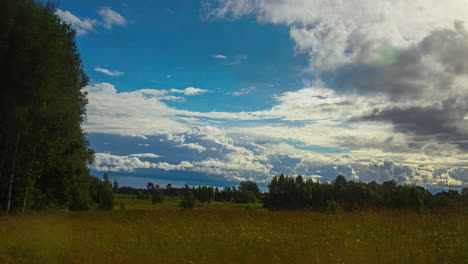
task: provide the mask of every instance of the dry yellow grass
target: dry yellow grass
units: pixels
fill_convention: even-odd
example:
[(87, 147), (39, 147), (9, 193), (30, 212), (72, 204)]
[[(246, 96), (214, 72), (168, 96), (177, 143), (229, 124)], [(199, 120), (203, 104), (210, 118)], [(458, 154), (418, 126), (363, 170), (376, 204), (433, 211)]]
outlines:
[(196, 208), (192, 211), (182, 211), (176, 208), (178, 201), (168, 201), (156, 208), (147, 201), (122, 200), (127, 210), (107, 212), (46, 213), (0, 217), (0, 263), (226, 263), (454, 263), (468, 263), (468, 217), (465, 211), (442, 215), (384, 211), (347, 214), (343, 213), (331, 214), (308, 212), (271, 212), (255, 208), (246, 210), (243, 206), (217, 203)]

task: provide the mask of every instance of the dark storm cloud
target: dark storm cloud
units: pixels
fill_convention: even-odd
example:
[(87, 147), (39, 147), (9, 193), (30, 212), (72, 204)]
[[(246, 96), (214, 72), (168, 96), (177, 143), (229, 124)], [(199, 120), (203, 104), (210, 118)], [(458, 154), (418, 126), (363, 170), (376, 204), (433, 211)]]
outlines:
[(437, 93), (448, 94), (454, 87), (455, 80), (461, 76), (468, 74), (468, 35), (460, 22), (456, 22), (453, 30), (446, 29), (433, 32), (418, 44), (396, 54), (395, 62), (387, 65), (355, 65), (343, 70), (342, 76), (338, 78), (337, 83), (340, 87), (350, 88), (370, 92), (383, 92), (388, 94), (391, 100), (396, 101), (409, 98), (413, 99), (424, 98), (430, 93)]
[(468, 135), (468, 123), (465, 117), (468, 112), (468, 35), (461, 22), (456, 22), (453, 30), (446, 29), (434, 31), (419, 43), (399, 53), (393, 64), (374, 66), (356, 66), (344, 70), (344, 74), (338, 79), (338, 86), (368, 93), (383, 93), (388, 95), (390, 101), (388, 105), (376, 109), (371, 113), (354, 119), (351, 121), (374, 121), (389, 122), (393, 124), (395, 130), (415, 136), (415, 141), (431, 138), (442, 142), (459, 144), (463, 149), (467, 146), (462, 143)]
[(358, 118), (363, 121), (389, 121), (394, 124), (395, 129), (401, 132), (412, 133), (423, 136), (432, 135), (443, 137), (450, 134), (455, 137), (464, 135), (465, 133), (462, 128), (466, 126), (466, 120), (464, 120), (464, 116), (467, 111), (467, 106), (461, 102), (458, 102), (457, 98), (452, 98), (442, 102), (442, 107), (422, 107), (416, 106), (405, 108), (394, 107), (376, 111), (370, 115)]

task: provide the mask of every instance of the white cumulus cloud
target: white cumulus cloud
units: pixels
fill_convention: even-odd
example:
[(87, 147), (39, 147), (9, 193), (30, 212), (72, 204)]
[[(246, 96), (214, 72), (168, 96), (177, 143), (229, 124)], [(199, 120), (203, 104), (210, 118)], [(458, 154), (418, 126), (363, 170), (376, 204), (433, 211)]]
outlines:
[(107, 7), (102, 7), (98, 12), (99, 14), (102, 18), (103, 22), (103, 26), (108, 29), (111, 29), (114, 24), (117, 25), (123, 26), (123, 25), (127, 24), (127, 22), (125, 18), (121, 15), (115, 11)]
[(297, 51), (309, 54), (310, 58), (310, 70), (314, 72), (329, 71), (348, 64), (374, 61), (379, 55), (379, 50), (389, 45), (399, 48), (405, 48), (420, 41), (433, 30), (451, 27), (455, 20), (468, 21), (468, 14), (466, 10), (466, 0), (453, 0), (446, 2), (441, 2), (437, 0), (399, 0), (395, 1), (379, 0), (351, 0), (345, 1), (311, 0), (215, 0), (208, 3), (206, 12), (208, 16), (235, 19), (248, 14), (253, 14), (257, 16), (258, 20), (264, 23), (283, 24), (289, 26), (291, 38), (295, 41)]
[(75, 29), (78, 36), (80, 36), (84, 35), (90, 31), (94, 31), (94, 28), (98, 22), (97, 20), (89, 18), (80, 18), (68, 11), (60, 10), (62, 9), (57, 9), (56, 13), (62, 21), (63, 21), (70, 24)]
[(120, 71), (114, 70), (110, 70), (96, 66), (93, 70), (99, 72), (100, 72), (109, 76), (120, 76), (124, 75), (124, 73)]
[(108, 7), (104, 7), (97, 11), (100, 16), (101, 20), (89, 18), (81, 18), (73, 14), (69, 11), (65, 10), (57, 9), (56, 14), (61, 20), (72, 25), (73, 28), (75, 29), (78, 36), (81, 36), (96, 30), (96, 27), (103, 27), (107, 29), (111, 29), (113, 25), (117, 25), (122, 26), (128, 23), (122, 15)]
[(216, 55), (211, 56), (216, 59), (222, 59), (223, 60), (229, 58), (227, 56), (220, 54)]

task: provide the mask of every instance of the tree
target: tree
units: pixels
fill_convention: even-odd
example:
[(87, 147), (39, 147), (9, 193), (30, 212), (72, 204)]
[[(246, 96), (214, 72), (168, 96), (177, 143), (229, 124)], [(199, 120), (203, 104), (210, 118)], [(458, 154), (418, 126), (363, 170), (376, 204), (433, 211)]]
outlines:
[(0, 76), (2, 80), (0, 91), (0, 207), (9, 210), (23, 210), (27, 208), (38, 209), (52, 207), (67, 208), (75, 210), (87, 208), (91, 202), (90, 195), (87, 191), (92, 181), (87, 166), (94, 159), (94, 152), (88, 148), (89, 144), (80, 125), (86, 120), (85, 107), (87, 103), (86, 93), (81, 89), (87, 85), (88, 79), (84, 71), (75, 41), (75, 32), (70, 25), (63, 23), (55, 14), (55, 9), (52, 4), (42, 5), (39, 1), (25, 0), (3, 0), (0, 4)]
[(95, 177), (92, 177), (89, 187), (89, 193), (91, 197), (91, 201), (97, 204), (100, 209), (105, 210), (112, 210), (114, 205), (113, 192), (112, 187), (110, 184), (106, 183)]
[(162, 203), (164, 199), (164, 195), (162, 190), (161, 189), (159, 185), (154, 185), (156, 186), (152, 189), (151, 196), (152, 204), (154, 205), (158, 203)]
[(148, 182), (147, 185), (147, 190), (150, 191), (154, 189), (154, 183), (150, 182)]
[(253, 193), (257, 198), (260, 192), (260, 191), (257, 185), (254, 181), (248, 180), (250, 181), (242, 181), (239, 186), (238, 190), (241, 192), (245, 192), (249, 191)]
[(215, 193), (213, 187), (203, 186), (199, 186), (195, 193), (196, 193), (196, 197), (201, 203), (207, 202), (211, 203), (211, 202), (215, 197)]
[(113, 188), (114, 194), (117, 194), (119, 189), (119, 185), (117, 181), (115, 179), (113, 183)]
[(239, 196), (239, 203), (256, 203), (256, 198), (255, 194), (251, 191), (244, 191), (246, 192), (241, 192)]
[(382, 184), (374, 182), (366, 183), (350, 181), (348, 182), (344, 176), (338, 175), (332, 184), (325, 182), (318, 182), (308, 179), (304, 182), (302, 176), (292, 177), (281, 175), (278, 177), (273, 177), (268, 187), (270, 192), (264, 196), (264, 207), (271, 209), (269, 210), (300, 209), (307, 208), (312, 210), (327, 211), (335, 211), (336, 208), (342, 208), (349, 211), (358, 210), (369, 208), (389, 208), (411, 210), (419, 212), (423, 211), (427, 208), (435, 209), (448, 207), (463, 201), (463, 197), (457, 191), (451, 190), (439, 193), (433, 196), (430, 192), (422, 187), (406, 185), (397, 185), (395, 181), (387, 181)]
[(185, 186), (183, 198), (180, 204), (180, 206), (184, 209), (192, 209), (195, 205), (195, 199), (192, 191), (187, 184)]
[(220, 201), (224, 200), (222, 198), (222, 191), (221, 193), (217, 187), (216, 187), (214, 192), (215, 194), (214, 200), (216, 201)]
[(172, 189), (172, 184), (167, 184), (166, 187), (165, 191), (165, 195), (169, 196), (173, 196)]
[(109, 177), (110, 176), (106, 173), (103, 174), (103, 179), (105, 183), (110, 185), (111, 183)]
[(99, 188), (99, 192), (98, 190), (99, 196), (99, 208), (103, 210), (112, 210), (114, 206), (114, 204), (113, 191), (110, 185), (105, 183), (102, 183)]

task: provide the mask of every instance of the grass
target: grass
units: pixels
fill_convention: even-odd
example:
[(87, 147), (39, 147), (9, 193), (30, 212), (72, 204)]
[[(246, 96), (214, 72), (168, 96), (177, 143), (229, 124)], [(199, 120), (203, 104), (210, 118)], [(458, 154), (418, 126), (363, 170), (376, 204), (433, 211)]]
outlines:
[[(379, 211), (348, 214), (344, 213), (330, 214), (300, 211), (270, 212), (262, 209), (260, 205), (250, 206), (228, 203), (198, 204), (192, 212), (178, 209), (179, 200), (169, 200), (160, 205), (154, 206), (149, 201), (132, 199), (119, 199), (115, 210), (111, 212), (92, 211), (86, 212), (53, 212), (22, 215), (0, 216), (0, 263), (426, 263), (468, 263), (468, 216), (466, 211), (443, 214), (418, 214), (411, 212)], [(125, 203), (125, 210), (120, 210), (119, 203)]]

